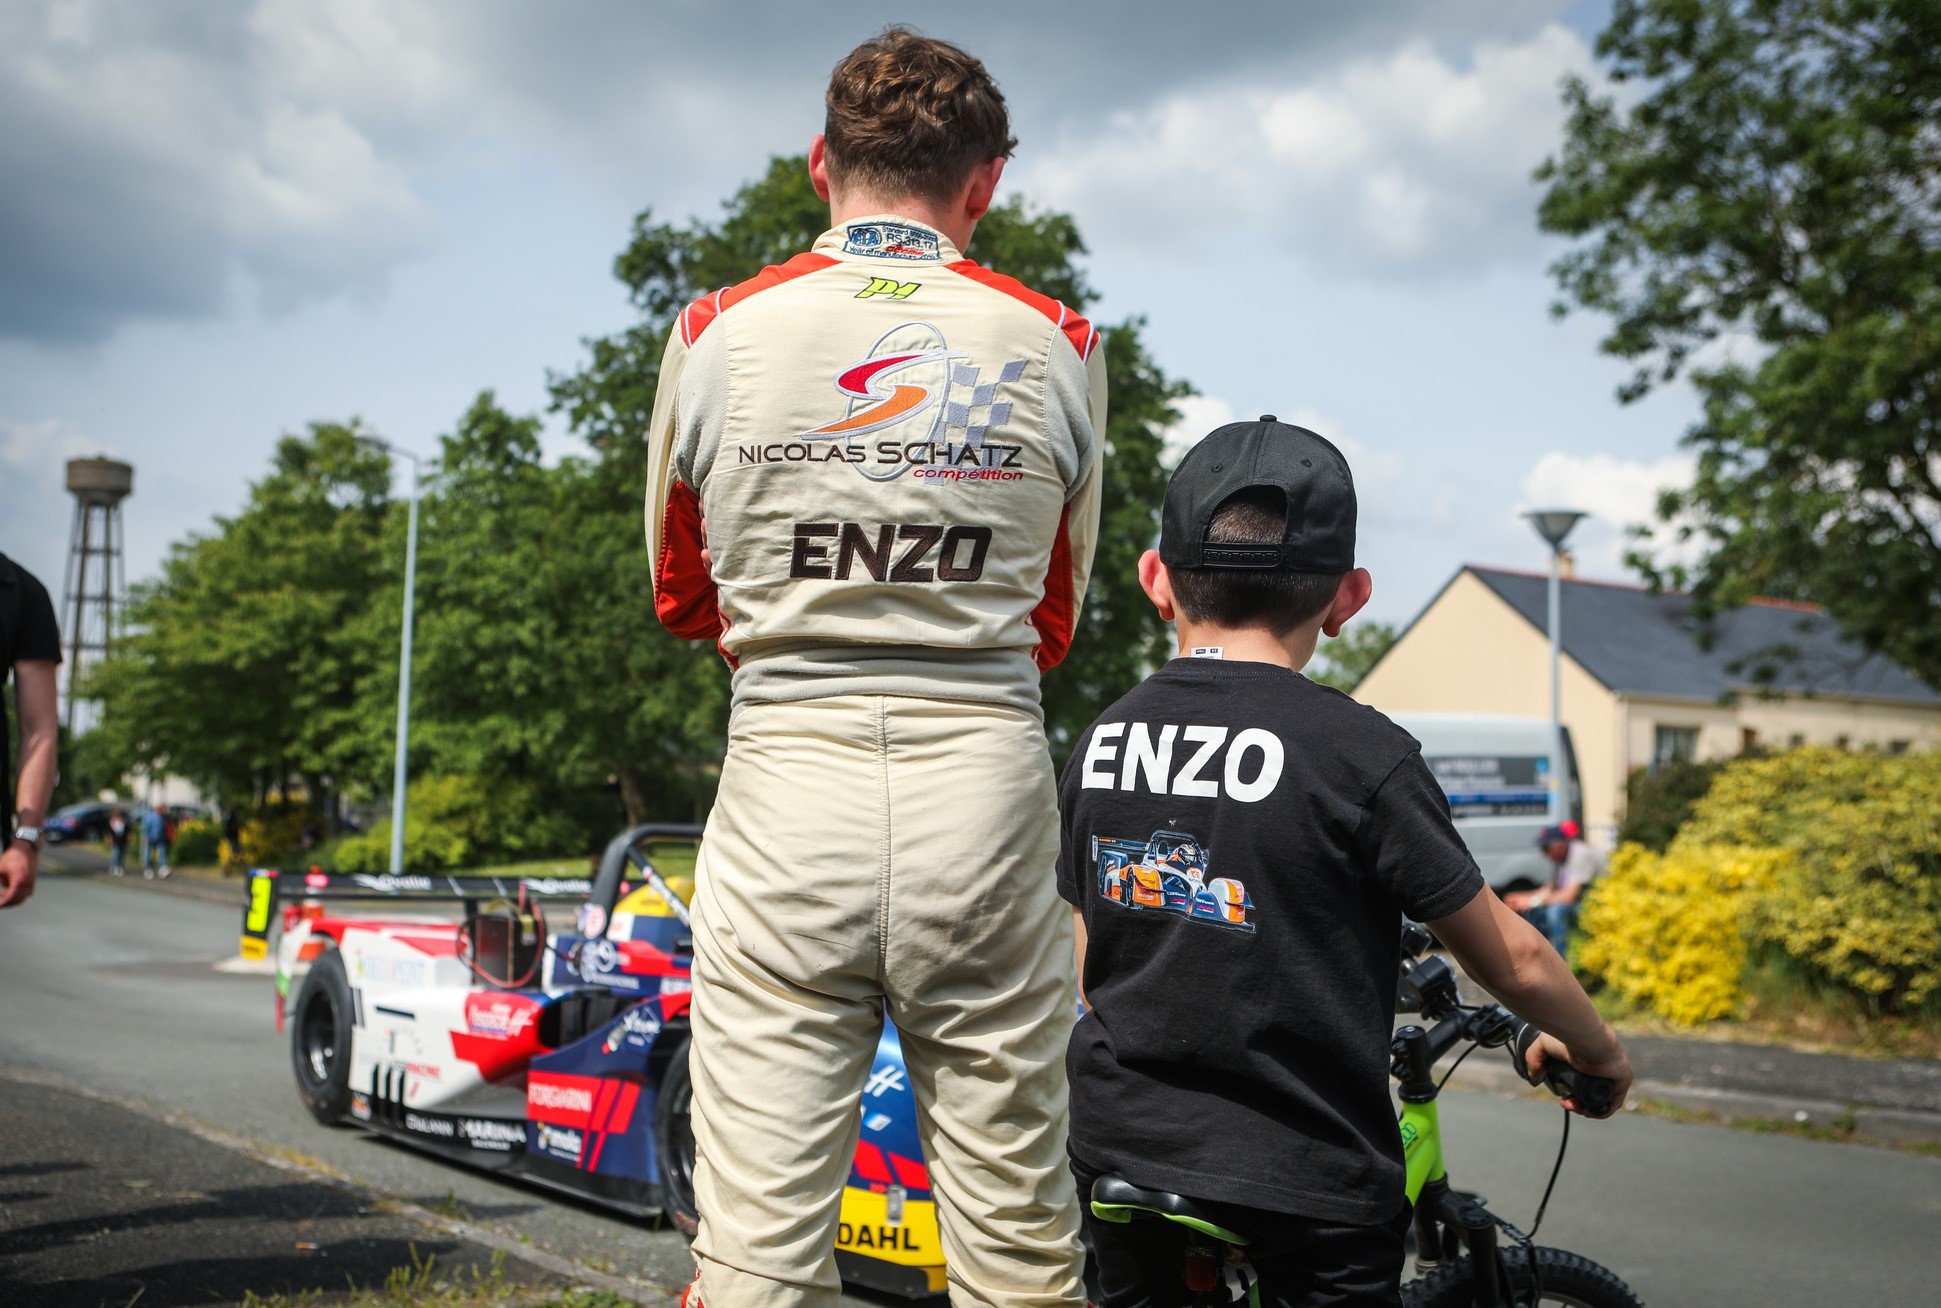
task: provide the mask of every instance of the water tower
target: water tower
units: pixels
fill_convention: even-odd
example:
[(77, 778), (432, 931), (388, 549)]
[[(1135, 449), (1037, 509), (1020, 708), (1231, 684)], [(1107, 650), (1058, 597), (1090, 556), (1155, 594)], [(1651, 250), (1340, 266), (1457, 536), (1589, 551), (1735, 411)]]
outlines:
[(132, 491), (133, 469), (130, 464), (102, 457), (69, 460), (66, 466), (66, 485), (76, 500), (63, 604), (67, 678), (65, 724), (71, 732), (76, 727), (76, 690), (85, 668), (103, 656), (115, 638), (116, 609), (125, 593), (125, 566), (120, 504)]

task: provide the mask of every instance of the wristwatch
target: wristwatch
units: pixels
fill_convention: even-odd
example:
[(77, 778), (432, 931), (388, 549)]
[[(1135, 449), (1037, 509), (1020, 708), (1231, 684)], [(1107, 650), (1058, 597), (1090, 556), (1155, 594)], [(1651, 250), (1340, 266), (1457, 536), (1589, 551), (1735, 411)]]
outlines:
[(15, 829), (12, 840), (18, 842), (23, 841), (35, 847), (37, 851), (41, 846), (43, 835), (42, 828), (30, 825), (22, 825)]

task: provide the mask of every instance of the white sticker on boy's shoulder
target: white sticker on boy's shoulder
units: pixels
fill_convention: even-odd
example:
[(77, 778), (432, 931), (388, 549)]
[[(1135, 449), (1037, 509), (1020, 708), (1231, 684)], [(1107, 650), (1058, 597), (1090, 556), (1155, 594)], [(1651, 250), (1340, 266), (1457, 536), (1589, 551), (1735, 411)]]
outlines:
[(1224, 647), (1218, 646), (1202, 646), (1191, 648), (1190, 657), (1197, 658), (1224, 659)]

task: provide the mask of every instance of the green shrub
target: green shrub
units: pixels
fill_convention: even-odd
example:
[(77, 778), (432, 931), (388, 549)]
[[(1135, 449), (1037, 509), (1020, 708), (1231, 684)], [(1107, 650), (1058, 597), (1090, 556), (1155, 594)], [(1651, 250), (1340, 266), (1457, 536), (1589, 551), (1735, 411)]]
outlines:
[(1679, 762), (1660, 765), (1655, 771), (1643, 768), (1633, 769), (1626, 779), (1626, 812), (1618, 832), (1619, 844), (1637, 844), (1660, 854), (1666, 850), (1690, 816), (1695, 804), (1706, 796), (1724, 763), (1715, 761), (1702, 763)]
[(1892, 757), (1811, 746), (1768, 758), (1739, 760), (1723, 770), (1678, 837), (1678, 843), (1784, 847), (1796, 855), (1789, 869), (1755, 905), (1748, 924), (1754, 940), (1774, 944), (1807, 970), (1867, 1000), (1877, 1011), (1892, 1014), (1916, 1008), (1941, 991), (1941, 754), (1925, 753)]
[(219, 861), (219, 846), (221, 839), (220, 823), (206, 819), (192, 819), (178, 824), (171, 857), (177, 865), (193, 866), (214, 865)]
[[(544, 801), (535, 785), (458, 775), (421, 778), (408, 786), (404, 860), (406, 870), (427, 871), (471, 867), (493, 862), (573, 853), (581, 842), (575, 823)], [(375, 823), (369, 832), (337, 841), (327, 854), (341, 872), (387, 871), (390, 864), (391, 824), (388, 818)]]

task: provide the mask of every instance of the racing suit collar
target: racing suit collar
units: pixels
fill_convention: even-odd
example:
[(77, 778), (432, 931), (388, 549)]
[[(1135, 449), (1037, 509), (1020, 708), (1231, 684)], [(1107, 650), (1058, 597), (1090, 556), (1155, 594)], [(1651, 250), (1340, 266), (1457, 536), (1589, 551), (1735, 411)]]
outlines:
[(946, 235), (926, 224), (891, 213), (885, 213), (853, 219), (824, 233), (813, 245), (814, 251), (821, 254), (859, 258), (891, 265), (926, 264), (950, 264), (962, 260), (963, 256)]

